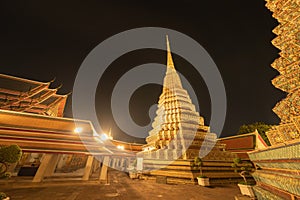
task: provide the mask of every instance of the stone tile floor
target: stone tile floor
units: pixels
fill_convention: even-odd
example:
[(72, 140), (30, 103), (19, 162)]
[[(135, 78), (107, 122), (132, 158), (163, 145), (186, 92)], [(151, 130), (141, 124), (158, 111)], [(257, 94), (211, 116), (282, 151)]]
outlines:
[(18, 188), (17, 183), (11, 183), (5, 186), (0, 184), (0, 190), (8, 194), (11, 198), (11, 200), (83, 200), (103, 200), (107, 199), (122, 200), (136, 199), (143, 200), (161, 199), (180, 200), (231, 200), (240, 193), (238, 187), (235, 185), (224, 185), (207, 188), (196, 185), (170, 185), (157, 183), (153, 180), (131, 180), (125, 173), (117, 171), (109, 171), (109, 185), (100, 184), (95, 182), (93, 183), (86, 183), (82, 182), (74, 184), (72, 182), (66, 183), (61, 183), (53, 184), (43, 183), (43, 185), (35, 185), (31, 188), (32, 184), (28, 183), (26, 185), (22, 185)]

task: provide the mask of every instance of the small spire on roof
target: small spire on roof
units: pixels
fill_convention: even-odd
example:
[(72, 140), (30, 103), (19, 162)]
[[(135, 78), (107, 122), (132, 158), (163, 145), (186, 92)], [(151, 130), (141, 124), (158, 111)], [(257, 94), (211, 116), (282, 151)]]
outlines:
[(69, 92), (63, 96), (68, 96), (72, 94), (72, 91)]
[(108, 137), (109, 139), (113, 139), (112, 134), (111, 128), (110, 128), (108, 133)]
[(56, 79), (56, 77), (55, 77), (50, 81), (48, 82), (53, 83)]
[(57, 90), (59, 90), (63, 85), (64, 84), (60, 84), (56, 89)]

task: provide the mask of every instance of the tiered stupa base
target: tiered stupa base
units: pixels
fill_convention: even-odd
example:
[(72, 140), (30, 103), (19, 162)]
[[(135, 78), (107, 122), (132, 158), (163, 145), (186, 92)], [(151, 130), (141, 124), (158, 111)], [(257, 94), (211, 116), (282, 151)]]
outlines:
[[(200, 174), (200, 170), (194, 167), (193, 168), (194, 158), (181, 159), (182, 157), (174, 160), (170, 159), (172, 155), (177, 155), (183, 153), (179, 150), (161, 149), (156, 151), (148, 152), (141, 152), (138, 156), (144, 158), (143, 167), (143, 175), (149, 178), (154, 178), (158, 176), (162, 176), (166, 177), (167, 181), (166, 182), (170, 184), (197, 184), (197, 178)], [(210, 178), (211, 185), (234, 183), (237, 183), (243, 180), (238, 173), (236, 173), (232, 167), (234, 157), (237, 158), (237, 155), (233, 153), (224, 151), (215, 147), (214, 147), (210, 153), (202, 159), (202, 174)], [(191, 149), (187, 150), (189, 156), (194, 154), (199, 155), (199, 150), (194, 150)], [(216, 146), (219, 146), (218, 142)], [(188, 151), (194, 151), (192, 153)]]
[[(200, 175), (199, 170), (196, 170), (191, 167), (193, 160), (177, 160), (170, 163), (167, 161), (162, 160), (158, 160), (144, 159), (144, 168), (143, 175), (149, 177), (155, 178), (158, 176), (163, 176), (167, 179), (166, 183), (171, 184), (197, 184), (197, 180), (196, 178)], [(203, 165), (202, 170), (204, 175), (210, 178), (210, 184), (215, 185), (241, 182), (242, 180), (238, 173), (234, 172), (231, 166), (233, 161), (225, 160), (209, 160), (203, 159)]]

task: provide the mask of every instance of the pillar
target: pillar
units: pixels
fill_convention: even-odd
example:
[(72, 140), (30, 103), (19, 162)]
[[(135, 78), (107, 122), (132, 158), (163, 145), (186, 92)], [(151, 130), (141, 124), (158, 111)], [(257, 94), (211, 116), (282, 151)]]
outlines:
[(123, 172), (126, 168), (125, 165), (125, 158), (122, 157), (121, 160), (120, 168)]
[(47, 168), (45, 172), (45, 176), (52, 176), (55, 170), (59, 160), (61, 157), (61, 155), (57, 154), (53, 154), (51, 161), (48, 165)]
[(102, 169), (101, 167), (99, 179), (101, 181), (107, 181), (107, 172), (110, 159), (109, 156), (105, 156), (103, 160)]
[(32, 181), (33, 182), (42, 182), (42, 181), (44, 177), (48, 166), (53, 161), (52, 157), (53, 159), (54, 154), (45, 154), (43, 157), (43, 159)]
[(112, 156), (111, 161), (109, 166), (112, 168), (116, 167), (115, 166), (115, 158), (113, 157)]
[(82, 178), (82, 180), (89, 180), (89, 179), (92, 169), (94, 157), (91, 155), (89, 155), (86, 163), (84, 174)]
[(119, 166), (119, 161), (120, 161), (118, 157), (116, 158), (115, 159), (115, 169), (119, 169), (120, 165)]

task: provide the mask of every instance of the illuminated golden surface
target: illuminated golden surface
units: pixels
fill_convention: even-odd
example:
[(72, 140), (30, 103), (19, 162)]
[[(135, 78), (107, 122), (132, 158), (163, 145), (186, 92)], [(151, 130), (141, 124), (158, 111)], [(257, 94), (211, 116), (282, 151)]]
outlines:
[(280, 74), (271, 81), (275, 87), (287, 92), (287, 97), (278, 103), (276, 105), (273, 110), (279, 117), (281, 121), (280, 125), (275, 127), (270, 131), (267, 134), (271, 144), (275, 144), (297, 139), (300, 137), (300, 122), (299, 118), (300, 114), (300, 66), (299, 68), (300, 59), (300, 0), (268, 0), (266, 5), (273, 13), (273, 17), (278, 20), (279, 24), (273, 31), (277, 36), (271, 43), (280, 50), (279, 57), (270, 65), (280, 73)]
[[(209, 149), (214, 146), (211, 152), (205, 157), (212, 160), (221, 158), (231, 160), (236, 156), (228, 152), (222, 151), (224, 145), (216, 141), (217, 137), (216, 134), (209, 132), (209, 127), (204, 125), (204, 120), (195, 109), (195, 106), (192, 102), (189, 95), (185, 89), (183, 89), (180, 78), (175, 69), (170, 49), (169, 41), (167, 36), (167, 69), (163, 84), (163, 90), (158, 102), (158, 108), (156, 112), (157, 115), (152, 124), (152, 129), (149, 133), (149, 135), (146, 139), (147, 144), (143, 147), (144, 151), (144, 157), (150, 159), (164, 159), (171, 160), (179, 158), (182, 159), (193, 159), (199, 156), (200, 149)], [(206, 138), (206, 142), (204, 143), (204, 138)]]

